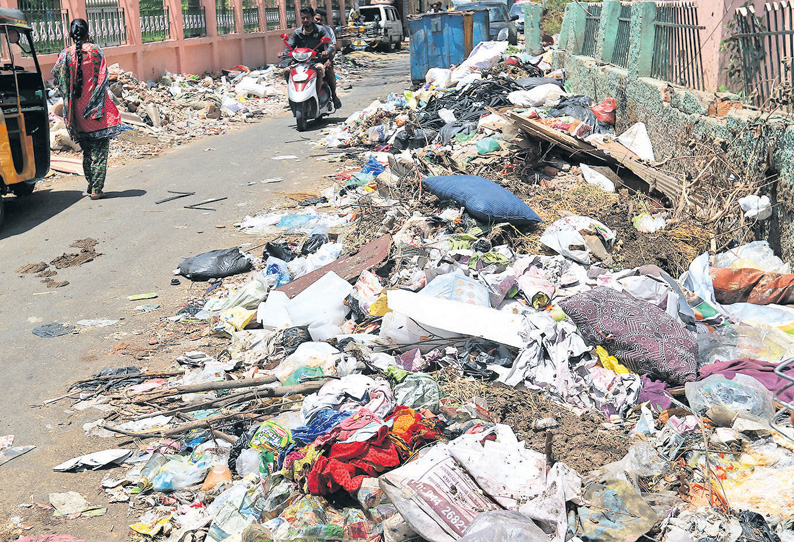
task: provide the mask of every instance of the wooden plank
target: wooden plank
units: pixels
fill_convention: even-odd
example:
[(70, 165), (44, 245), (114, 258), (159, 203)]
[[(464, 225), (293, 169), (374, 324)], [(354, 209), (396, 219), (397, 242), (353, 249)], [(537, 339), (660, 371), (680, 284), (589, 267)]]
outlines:
[[(512, 121), (515, 125), (529, 134), (559, 146), (574, 155), (585, 154), (607, 162), (620, 164), (635, 174), (652, 188), (664, 194), (674, 201), (678, 201), (683, 190), (680, 182), (676, 178), (655, 169), (643, 163), (637, 155), (615, 140), (604, 143), (596, 141), (592, 144), (579, 140), (568, 134), (549, 127), (544, 124), (533, 119), (528, 119), (510, 111), (494, 112), (501, 115)], [(702, 206), (702, 198), (693, 194), (688, 196), (690, 201), (696, 205)]]
[(391, 236), (387, 234), (364, 245), (356, 254), (340, 258), (329, 264), (319, 269), (305, 275), (276, 289), (285, 293), (289, 298), (293, 298), (331, 270), (342, 278), (349, 281), (358, 277), (361, 273), (385, 260), (388, 255), (391, 242)]
[(81, 158), (72, 158), (56, 156), (52, 156), (50, 160), (50, 169), (58, 172), (79, 175), (84, 175), (82, 160)]

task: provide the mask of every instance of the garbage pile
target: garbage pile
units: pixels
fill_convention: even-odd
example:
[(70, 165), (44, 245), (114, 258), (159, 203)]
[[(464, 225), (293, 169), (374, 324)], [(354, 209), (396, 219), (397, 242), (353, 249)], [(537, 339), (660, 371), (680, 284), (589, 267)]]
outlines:
[[(632, 208), (620, 208), (625, 229), (613, 228), (592, 216), (601, 201), (617, 206), (618, 195), (571, 172), (531, 196), (480, 175), (446, 172), (417, 148), (389, 153), (376, 141), (354, 169), (345, 162), (333, 186), (293, 207), (243, 219), (237, 227), (263, 240), (259, 248), (216, 250), (181, 261), (174, 272), (195, 282), (212, 281), (169, 320), (175, 325), (203, 325), (217, 352), (188, 351), (174, 361), (173, 371), (146, 372), (135, 366), (108, 370), (71, 386), (81, 397), (72, 408), (104, 411), (97, 420), (84, 426), (88, 437), (124, 436), (125, 446), (69, 459), (55, 470), (109, 469), (102, 485), (110, 502), (129, 502), (133, 532), (165, 541), (349, 540), (510, 541), (621, 540), (794, 540), (791, 478), (794, 461), (794, 427), (780, 401), (791, 401), (790, 372), (775, 372), (776, 365), (794, 356), (794, 312), (788, 307), (794, 275), (764, 241), (693, 255), (679, 276), (649, 261), (630, 266), (615, 261), (616, 249), (631, 232), (637, 245), (659, 243), (662, 234), (631, 226)], [(412, 96), (402, 95), (372, 109), (396, 125)], [(478, 104), (482, 82), (473, 81), (463, 95)], [(565, 214), (553, 206), (570, 205)]]
[[(122, 122), (131, 129), (119, 136), (111, 148), (112, 158), (116, 160), (152, 156), (171, 146), (180, 145), (197, 138), (225, 133), (240, 123), (271, 117), (282, 112), (286, 106), (286, 85), (283, 79), (283, 68), (273, 65), (256, 70), (240, 65), (216, 74), (195, 75), (166, 73), (155, 81), (139, 81), (133, 74), (114, 64), (109, 67), (110, 90), (113, 99), (122, 114)], [(62, 119), (62, 101), (56, 89), (50, 89), (50, 117), (51, 149), (55, 151), (79, 152), (79, 145), (71, 140)], [(375, 56), (356, 53), (350, 55), (338, 55), (337, 74), (342, 81), (358, 77), (362, 71), (371, 67), (380, 60)]]

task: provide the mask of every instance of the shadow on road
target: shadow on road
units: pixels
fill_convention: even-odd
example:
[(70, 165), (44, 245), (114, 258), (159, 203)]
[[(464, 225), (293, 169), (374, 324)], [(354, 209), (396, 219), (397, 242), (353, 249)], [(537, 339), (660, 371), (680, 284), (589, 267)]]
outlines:
[(82, 191), (70, 190), (37, 190), (32, 195), (24, 197), (4, 197), (6, 215), (4, 225), (0, 232), (0, 239), (9, 238), (26, 232), (54, 217), (70, 207), (86, 195)]
[(133, 197), (140, 197), (146, 195), (147, 191), (139, 189), (128, 189), (130, 190), (118, 191), (109, 191), (105, 192), (107, 199), (126, 198)]

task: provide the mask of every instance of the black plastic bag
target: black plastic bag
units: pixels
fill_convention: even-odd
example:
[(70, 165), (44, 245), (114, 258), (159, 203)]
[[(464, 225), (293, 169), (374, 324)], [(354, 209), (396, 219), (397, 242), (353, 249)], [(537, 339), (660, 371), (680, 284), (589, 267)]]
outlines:
[(357, 323), (361, 323), (365, 319), (367, 315), (363, 311), (360, 305), (359, 299), (351, 293), (345, 298), (344, 303), (346, 305), (351, 309), (352, 316), (352, 320)]
[(291, 247), (285, 242), (280, 242), (276, 243), (272, 242), (267, 242), (265, 246), (265, 250), (263, 255), (263, 259), (267, 260), (267, 256), (271, 256), (282, 260), (285, 262), (290, 262), (296, 256)]
[(459, 358), (464, 362), (473, 362), (485, 369), (485, 366), (494, 364), (506, 367), (511, 367), (515, 358), (506, 346), (486, 339), (478, 338), (473, 338), (466, 341), (463, 351), (459, 354)]
[(492, 249), (492, 245), (488, 240), (483, 238), (478, 240), (471, 245), (472, 250), (482, 253), (489, 253)]
[(477, 123), (466, 121), (467, 122), (457, 121), (442, 127), (439, 132), (439, 136), (443, 145), (447, 145), (457, 134), (471, 134), (476, 132), (477, 128)]
[(548, 115), (550, 117), (572, 116), (593, 128), (593, 133), (604, 134), (615, 134), (614, 126), (605, 122), (599, 121), (590, 107), (594, 103), (590, 97), (579, 95), (577, 96), (563, 97), (558, 104), (550, 109)]
[(324, 234), (312, 234), (309, 238), (305, 240), (300, 250), (301, 254), (306, 256), (314, 253), (318, 251), (321, 247), (323, 245), (329, 242), (328, 236)]
[(780, 538), (769, 526), (765, 519), (761, 514), (750, 511), (741, 511), (738, 518), (743, 532), (736, 542), (780, 542)]
[(329, 202), (327, 198), (323, 196), (324, 197), (316, 197), (308, 198), (300, 202), (299, 201), (299, 206), (308, 206), (320, 204)]
[(412, 135), (403, 129), (396, 136), (392, 144), (391, 151), (397, 153), (407, 149), (415, 149), (424, 148), (428, 143), (433, 142), (438, 134), (436, 130), (429, 129), (423, 130), (416, 130)]
[(244, 449), (248, 448), (252, 438), (261, 424), (256, 424), (239, 436), (236, 441), (232, 446), (228, 461), (228, 466), (230, 471), (235, 474), (239, 474), (236, 469), (236, 461)]
[(238, 247), (227, 249), (215, 250), (187, 258), (179, 265), (178, 269), (180, 274), (193, 281), (207, 281), (213, 278), (222, 278), (250, 271), (253, 267), (251, 260)]
[(290, 355), (295, 352), (300, 344), (307, 342), (311, 342), (312, 340), (311, 336), (308, 331), (308, 326), (296, 326), (284, 330), (282, 337), (282, 345), (285, 349), (287, 355)]

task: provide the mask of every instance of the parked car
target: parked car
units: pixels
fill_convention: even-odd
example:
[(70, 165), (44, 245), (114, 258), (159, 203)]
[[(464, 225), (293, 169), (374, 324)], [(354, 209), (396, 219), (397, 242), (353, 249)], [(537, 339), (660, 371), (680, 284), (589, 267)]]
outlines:
[(499, 39), (500, 33), (503, 37), (506, 33), (506, 38), (509, 43), (513, 45), (517, 44), (518, 31), (515, 22), (519, 17), (516, 15), (511, 15), (505, 3), (498, 1), (490, 1), (488, 2), (472, 2), (460, 5), (455, 9), (458, 11), (472, 11), (487, 10), (489, 14), (490, 40), (495, 40)]
[(519, 17), (515, 20), (515, 24), (518, 32), (523, 34), (525, 21), (524, 20), (524, 6), (526, 2), (514, 3), (510, 9), (510, 13), (511, 19), (514, 15)]
[(345, 36), (353, 38), (353, 48), (376, 47), (387, 50), (400, 50), (404, 38), (403, 27), (396, 8), (390, 5), (360, 6), (357, 20), (353, 21), (349, 18)]

